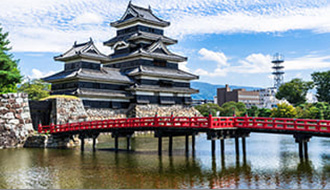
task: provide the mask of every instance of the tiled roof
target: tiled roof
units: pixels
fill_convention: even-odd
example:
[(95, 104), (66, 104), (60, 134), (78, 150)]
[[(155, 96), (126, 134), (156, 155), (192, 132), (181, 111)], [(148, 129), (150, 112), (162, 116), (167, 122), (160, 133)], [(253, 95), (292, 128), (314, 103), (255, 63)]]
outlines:
[(128, 6), (124, 14), (120, 20), (116, 21), (111, 23), (111, 26), (115, 26), (113, 27), (119, 26), (125, 23), (131, 22), (137, 20), (146, 22), (161, 26), (165, 27), (170, 25), (170, 23), (163, 20), (154, 15), (151, 10), (150, 5), (148, 9), (134, 5), (130, 2), (129, 2)]
[(178, 93), (189, 94), (198, 93), (199, 91), (195, 89), (189, 88), (170, 87), (162, 87), (150, 85), (135, 85), (130, 87), (126, 90), (137, 91), (144, 91), (159, 92), (163, 92)]
[(58, 56), (56, 56), (53, 58), (57, 61), (66, 61), (75, 59), (80, 58), (89, 58), (102, 61), (107, 61), (109, 58), (105, 55), (100, 52), (95, 46), (91, 38), (90, 41), (83, 43), (78, 44), (75, 42), (72, 48), (67, 51), (64, 53)]
[(163, 77), (181, 79), (198, 79), (198, 76), (192, 74), (178, 69), (172, 69), (160, 67), (146, 66), (140, 66), (136, 68), (128, 71), (127, 70), (127, 75), (130, 76), (145, 75), (150, 76)]
[(45, 77), (43, 80), (51, 82), (70, 78), (76, 78), (89, 79), (106, 81), (110, 81), (129, 84), (134, 82), (129, 78), (129, 77), (122, 73), (117, 69), (109, 68), (101, 68), (101, 70), (83, 69), (81, 69), (73, 71), (63, 71), (55, 74), (48, 77)]

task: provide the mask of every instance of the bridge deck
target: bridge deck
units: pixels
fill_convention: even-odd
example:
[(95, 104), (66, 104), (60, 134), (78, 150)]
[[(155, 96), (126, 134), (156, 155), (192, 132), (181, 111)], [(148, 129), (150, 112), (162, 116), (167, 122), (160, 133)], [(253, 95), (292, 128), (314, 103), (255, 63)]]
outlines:
[(223, 130), (235, 129), (252, 132), (281, 133), (290, 134), (298, 134), (296, 133), (309, 134), (315, 136), (323, 136), (330, 137), (330, 120), (293, 119), (289, 118), (275, 118), (253, 117), (211, 117), (213, 116), (205, 117), (156, 117), (114, 119), (95, 121), (91, 121), (72, 123), (57, 125), (39, 126), (38, 133), (63, 134), (79, 134), (84, 132), (93, 133), (120, 131), (141, 131), (154, 130), (179, 131), (183, 132), (189, 130), (189, 131), (204, 132)]

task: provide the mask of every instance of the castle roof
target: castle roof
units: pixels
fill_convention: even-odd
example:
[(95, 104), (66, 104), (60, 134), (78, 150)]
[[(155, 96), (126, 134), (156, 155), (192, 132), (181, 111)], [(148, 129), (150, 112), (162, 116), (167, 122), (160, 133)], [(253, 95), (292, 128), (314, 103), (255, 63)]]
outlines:
[(127, 42), (130, 41), (140, 40), (141, 39), (151, 41), (155, 41), (159, 39), (165, 44), (168, 45), (176, 44), (177, 42), (177, 40), (161, 35), (148, 32), (139, 31), (137, 32), (133, 32), (129, 34), (117, 36), (103, 43), (107, 46), (112, 46), (116, 44), (118, 42), (123, 41)]
[(170, 23), (159, 18), (153, 14), (151, 8), (150, 9), (150, 5), (148, 9), (134, 5), (130, 1), (124, 14), (119, 20), (111, 23), (111, 26), (116, 27), (124, 26), (138, 21), (154, 25), (162, 27), (165, 27), (170, 25)]
[(199, 77), (190, 73), (177, 69), (173, 69), (160, 67), (146, 66), (140, 66), (131, 70), (127, 71), (127, 75), (130, 76), (136, 76), (140, 75), (149, 76), (163, 77), (167, 78), (184, 79), (192, 80), (193, 79), (198, 79)]
[(149, 47), (145, 48), (140, 48), (135, 51), (125, 54), (120, 54), (118, 55), (114, 54), (110, 55), (110, 63), (114, 61), (131, 58), (136, 57), (148, 57), (156, 59), (168, 60), (169, 61), (182, 62), (187, 60), (187, 58), (173, 53), (169, 51), (160, 38), (159, 40), (150, 45)]
[(151, 85), (135, 85), (128, 88), (127, 89), (127, 90), (134, 91), (145, 91), (156, 92), (173, 93), (191, 94), (197, 93), (200, 91), (195, 89), (190, 88), (174, 87), (162, 87)]
[(105, 68), (105, 67), (100, 70), (98, 70), (86, 69), (82, 68), (78, 70), (67, 71), (63, 71), (47, 77), (46, 77), (42, 79), (48, 82), (53, 82), (60, 81), (64, 79), (87, 79), (100, 81), (109, 82), (107, 81), (122, 83), (132, 84), (133, 82), (130, 78), (121, 72), (117, 69), (111, 68)]
[(64, 53), (58, 56), (56, 56), (53, 58), (57, 61), (68, 61), (80, 58), (84, 58), (101, 61), (106, 61), (110, 59), (105, 55), (100, 52), (96, 47), (92, 39), (90, 39), (90, 41), (83, 43), (78, 44), (75, 42), (72, 48), (67, 51)]

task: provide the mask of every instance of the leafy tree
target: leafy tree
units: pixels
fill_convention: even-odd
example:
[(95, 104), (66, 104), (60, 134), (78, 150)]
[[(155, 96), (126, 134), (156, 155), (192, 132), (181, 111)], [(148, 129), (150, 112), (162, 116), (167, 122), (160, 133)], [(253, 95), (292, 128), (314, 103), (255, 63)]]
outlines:
[(263, 108), (259, 109), (259, 112), (258, 117), (270, 117), (271, 113), (271, 110), (266, 108)]
[(251, 108), (247, 109), (248, 116), (258, 117), (260, 112), (257, 106), (252, 106)]
[(292, 118), (296, 117), (297, 113), (296, 109), (293, 106), (286, 103), (279, 103), (278, 105), (277, 103), (277, 108), (273, 108), (271, 111), (271, 117), (286, 118)]
[(319, 109), (312, 104), (310, 104), (306, 103), (308, 104), (303, 104), (296, 107), (297, 112), (297, 116), (298, 118), (311, 119), (317, 119), (321, 117), (322, 117), (320, 113), (321, 113), (320, 109)]
[(2, 28), (0, 24), (0, 93), (16, 92), (16, 84), (20, 83), (21, 79), (20, 70), (19, 72), (18, 65), (18, 60), (14, 60), (12, 54), (8, 53), (11, 49), (12, 48), (8, 47), (9, 43), (10, 43), (8, 39), (7, 40), (8, 34), (8, 32), (4, 33), (2, 32)]
[(330, 103), (330, 69), (329, 71), (321, 72), (315, 72), (311, 75), (315, 85), (316, 85), (317, 95), (318, 101), (322, 101)]
[(246, 111), (246, 107), (244, 103), (240, 102), (238, 102), (230, 101), (225, 103), (221, 106), (222, 110), (220, 114), (222, 116), (233, 116), (235, 114), (237, 116), (241, 116), (245, 115)]
[(284, 98), (289, 102), (294, 105), (298, 105), (306, 102), (306, 97), (307, 91), (313, 87), (313, 82), (305, 82), (300, 79), (296, 78), (297, 79), (294, 79), (289, 82), (285, 83), (280, 86), (276, 96), (277, 99), (282, 99)]
[(18, 90), (21, 92), (23, 92), (27, 93), (30, 100), (39, 100), (41, 99), (49, 96), (50, 86), (50, 84), (46, 83), (41, 80), (36, 79), (29, 82), (27, 82), (21, 85)]
[(218, 111), (219, 112), (221, 113), (221, 109), (222, 110), (218, 104), (210, 103), (206, 103), (208, 104), (203, 104), (195, 106), (196, 109), (204, 116), (208, 116), (210, 112), (213, 115), (211, 116), (216, 116)]

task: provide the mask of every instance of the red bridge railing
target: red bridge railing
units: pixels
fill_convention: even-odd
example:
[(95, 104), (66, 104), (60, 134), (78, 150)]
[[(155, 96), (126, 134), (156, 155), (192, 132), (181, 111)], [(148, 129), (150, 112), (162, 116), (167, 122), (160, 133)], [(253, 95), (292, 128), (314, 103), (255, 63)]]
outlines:
[(302, 119), (280, 118), (247, 117), (211, 117), (213, 116), (205, 117), (156, 117), (131, 118), (114, 119), (95, 121), (90, 121), (55, 125), (53, 124), (45, 126), (39, 126), (38, 131), (40, 133), (58, 133), (80, 131), (87, 130), (133, 128), (184, 128), (207, 129), (234, 128), (266, 129), (275, 130), (290, 130), (312, 132), (330, 133), (330, 120), (320, 120)]

